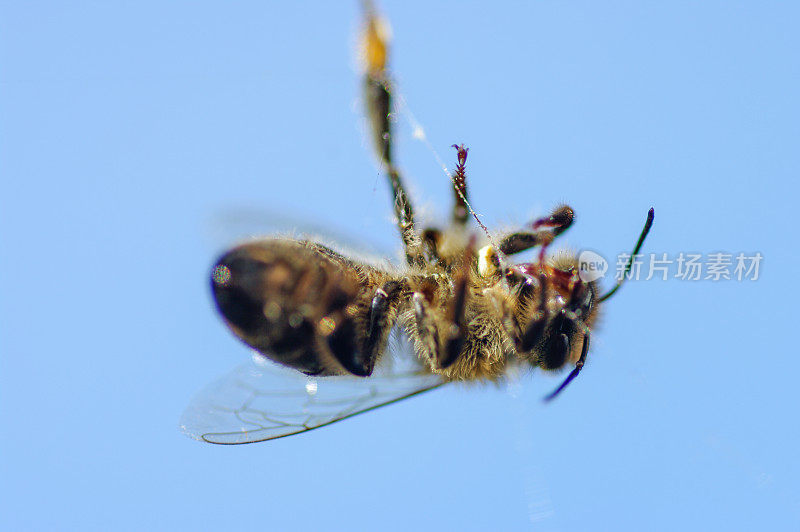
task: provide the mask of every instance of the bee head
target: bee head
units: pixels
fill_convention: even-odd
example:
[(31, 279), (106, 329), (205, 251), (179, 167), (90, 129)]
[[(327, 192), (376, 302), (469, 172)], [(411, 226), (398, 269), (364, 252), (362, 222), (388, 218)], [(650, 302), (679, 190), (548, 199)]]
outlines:
[(594, 282), (583, 282), (578, 274), (576, 261), (573, 255), (563, 254), (548, 263), (521, 263), (513, 265), (507, 269), (505, 277), (516, 300), (521, 327), (519, 342), (523, 354), (533, 364), (547, 370), (558, 370), (570, 363), (575, 363), (580, 359), (584, 343), (597, 312), (596, 296), (597, 290)]

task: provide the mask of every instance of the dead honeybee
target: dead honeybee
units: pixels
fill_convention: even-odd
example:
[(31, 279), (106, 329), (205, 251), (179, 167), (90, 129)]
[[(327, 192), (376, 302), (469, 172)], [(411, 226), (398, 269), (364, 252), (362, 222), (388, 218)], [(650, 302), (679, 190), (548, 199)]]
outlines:
[[(473, 231), (466, 179), (467, 147), (455, 145), (457, 164), (452, 174), (454, 206), (448, 229), (418, 229), (413, 209), (394, 158), (391, 113), (393, 91), (387, 68), (388, 45), (378, 16), (368, 4), (363, 39), (365, 73), (364, 94), (375, 150), (388, 178), (406, 264), (399, 268), (365, 262), (314, 239), (275, 237), (250, 241), (225, 253), (212, 268), (212, 291), (219, 311), (233, 334), (258, 352), (257, 365), (242, 368), (199, 396), (183, 416), (182, 427), (189, 435), (215, 443), (249, 443), (304, 432), (454, 381), (498, 381), (513, 367), (537, 367), (550, 372), (573, 366), (565, 381), (546, 398), (553, 399), (580, 371), (588, 355), (590, 334), (600, 306), (621, 284), (601, 296), (596, 281), (582, 281), (575, 258), (548, 259), (546, 250), (573, 222), (573, 210), (565, 204), (522, 231), (493, 236), (475, 216), (483, 232)], [(507, 257), (538, 246), (536, 262), (512, 264)], [(412, 344), (408, 358), (391, 342), (391, 332), (398, 331)], [(638, 254), (655, 216), (652, 208), (631, 256)]]

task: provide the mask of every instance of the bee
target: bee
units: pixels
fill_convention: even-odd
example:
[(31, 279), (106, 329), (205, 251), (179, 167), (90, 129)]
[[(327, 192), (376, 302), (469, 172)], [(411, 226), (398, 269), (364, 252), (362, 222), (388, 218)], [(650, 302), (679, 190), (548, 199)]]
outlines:
[[(539, 368), (549, 373), (572, 367), (564, 381), (544, 399), (552, 400), (578, 375), (587, 360), (591, 331), (603, 303), (618, 290), (626, 276), (602, 296), (597, 281), (583, 281), (576, 256), (563, 255), (557, 260), (550, 260), (547, 250), (574, 222), (574, 210), (565, 204), (520, 230), (496, 236), (483, 225), (470, 206), (467, 184), (467, 147), (455, 144), (456, 162), (452, 175), (453, 207), (448, 228), (420, 228), (395, 159), (392, 114), (394, 89), (387, 66), (389, 52), (384, 23), (371, 5), (366, 3), (363, 35), (364, 97), (375, 152), (386, 175), (405, 262), (401, 268), (367, 261), (348, 254), (329, 243), (310, 238), (278, 236), (249, 241), (222, 254), (212, 269), (211, 286), (217, 309), (234, 335), (257, 352), (255, 365), (245, 366), (200, 395), (183, 416), (182, 427), (189, 435), (215, 443), (251, 443), (304, 432), (455, 381), (500, 381), (515, 368)], [(626, 274), (652, 226), (655, 212), (651, 208), (626, 269)], [(509, 257), (534, 248), (539, 250), (533, 263), (512, 263)], [(411, 348), (403, 350), (392, 336), (398, 331)], [(470, 226), (474, 218), (482, 232)]]

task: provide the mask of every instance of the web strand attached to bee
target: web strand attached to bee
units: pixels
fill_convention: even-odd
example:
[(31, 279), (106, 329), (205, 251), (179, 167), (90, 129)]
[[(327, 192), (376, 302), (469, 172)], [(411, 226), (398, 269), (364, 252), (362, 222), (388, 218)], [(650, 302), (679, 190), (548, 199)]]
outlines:
[(422, 142), (431, 153), (439, 166), (451, 182), (454, 188), (456, 193), (476, 222), (486, 235), (492, 246), (496, 251), (501, 264), (506, 263), (505, 256), (501, 251), (499, 247), (495, 241), (486, 225), (481, 221), (479, 216), (469, 202), (461, 189), (455, 181), (455, 177), (426, 136), (424, 129), (411, 110), (403, 94), (395, 89), (396, 83), (388, 88), (396, 99), (398, 112), (403, 114), (412, 129), (412, 134), (414, 138)]
[[(449, 169), (427, 138), (423, 128), (410, 109), (406, 100), (401, 91), (396, 90), (396, 82), (392, 80), (387, 67), (389, 31), (388, 26), (378, 14), (371, 0), (362, 0), (362, 11), (365, 17), (366, 29), (362, 35), (362, 61), (368, 77), (381, 83), (385, 92), (395, 100), (396, 111), (404, 115), (412, 128), (413, 136), (423, 142), (452, 183), (459, 201), (469, 212), (486, 235), (491, 245), (497, 252), (499, 262), (506, 266), (505, 254), (500, 250), (490, 232), (471, 205), (456, 181), (456, 177)], [(393, 161), (384, 154), (380, 166), (387, 166), (386, 171), (391, 172), (393, 168)], [(383, 109), (382, 112), (391, 113), (391, 109)], [(384, 115), (390, 122), (391, 117)]]

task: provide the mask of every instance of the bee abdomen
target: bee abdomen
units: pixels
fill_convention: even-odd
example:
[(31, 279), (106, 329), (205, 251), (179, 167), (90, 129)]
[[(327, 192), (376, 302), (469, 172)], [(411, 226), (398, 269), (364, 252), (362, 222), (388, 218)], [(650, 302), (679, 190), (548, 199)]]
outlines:
[(220, 258), (212, 273), (212, 288), (218, 309), (233, 332), (244, 342), (275, 362), (312, 375), (332, 375), (350, 373), (367, 376), (373, 367), (362, 359), (360, 333), (363, 328), (357, 321), (362, 289), (357, 270), (339, 260), (336, 252), (324, 253), (319, 245), (298, 241), (274, 239), (249, 243), (233, 249)]

